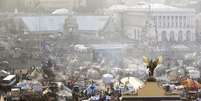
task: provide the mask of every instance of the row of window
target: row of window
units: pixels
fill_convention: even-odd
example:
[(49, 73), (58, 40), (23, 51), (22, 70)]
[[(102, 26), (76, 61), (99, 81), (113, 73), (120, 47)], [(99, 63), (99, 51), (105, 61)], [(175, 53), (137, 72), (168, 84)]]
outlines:
[(188, 28), (192, 27), (192, 20), (191, 16), (154, 16), (153, 19), (156, 26), (160, 28)]
[[(186, 40), (187, 41), (191, 41), (192, 34), (191, 36), (192, 33), (189, 31), (188, 31), (185, 33), (184, 33), (181, 31), (179, 31), (178, 34), (178, 41), (182, 41)], [(165, 31), (164, 30), (161, 34), (162, 41), (167, 41), (168, 40), (167, 37), (167, 32)], [(169, 41), (175, 41), (176, 36), (175, 38), (175, 33), (176, 32), (172, 31), (169, 33), (170, 39)]]

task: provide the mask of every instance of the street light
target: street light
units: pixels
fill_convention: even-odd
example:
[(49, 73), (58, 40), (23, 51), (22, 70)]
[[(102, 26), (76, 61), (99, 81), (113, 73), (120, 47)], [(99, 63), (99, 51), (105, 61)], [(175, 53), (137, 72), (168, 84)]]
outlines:
[(70, 41), (72, 42), (69, 42), (73, 44), (75, 41), (75, 37), (78, 37), (73, 34), (77, 34), (78, 33), (73, 33), (77, 30), (78, 26), (75, 16), (74, 17), (73, 13), (69, 15), (68, 20), (67, 22), (66, 20), (67, 28), (67, 32), (71, 35), (69, 35), (71, 39)]

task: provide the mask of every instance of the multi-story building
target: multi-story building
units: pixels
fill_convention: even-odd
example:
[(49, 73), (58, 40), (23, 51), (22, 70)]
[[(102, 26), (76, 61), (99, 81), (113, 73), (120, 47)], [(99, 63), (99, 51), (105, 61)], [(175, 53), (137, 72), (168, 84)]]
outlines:
[(149, 31), (147, 32), (147, 36), (151, 36), (155, 38), (155, 40), (159, 41), (159, 42), (163, 41), (178, 42), (191, 41), (195, 41), (196, 39), (195, 28), (195, 10), (191, 9), (183, 8), (178, 8), (161, 4), (154, 4), (140, 3), (136, 5), (131, 7), (127, 7), (127, 8), (123, 13), (123, 19), (122, 17), (123, 22), (123, 26), (125, 34), (129, 36), (129, 38), (136, 40), (142, 40), (145, 36), (144, 32)]

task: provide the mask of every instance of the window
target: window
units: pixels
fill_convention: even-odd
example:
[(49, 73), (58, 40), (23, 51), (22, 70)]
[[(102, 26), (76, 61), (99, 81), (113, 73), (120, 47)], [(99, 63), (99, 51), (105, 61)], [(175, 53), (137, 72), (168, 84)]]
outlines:
[(167, 16), (167, 28), (171, 27), (170, 26), (170, 22), (169, 24), (170, 17), (168, 16)]
[(161, 16), (159, 16), (158, 19), (158, 27), (161, 28)]
[(178, 25), (178, 16), (176, 16), (175, 19), (175, 26), (177, 29)]
[(179, 27), (182, 28), (182, 16), (179, 16)]
[(179, 31), (178, 34), (178, 41), (183, 41), (183, 38), (182, 31)]
[(171, 28), (175, 27), (174, 26), (174, 16), (171, 16)]
[(183, 16), (183, 28), (187, 27), (186, 26), (186, 16)]
[(163, 16), (163, 28), (167, 27), (166, 26), (166, 18), (167, 17)]
[(174, 35), (174, 31), (171, 31), (170, 34), (170, 41), (174, 41), (175, 40), (174, 37), (175, 39)]
[(186, 21), (187, 19), (187, 26), (185, 27), (189, 28), (190, 26), (190, 17), (188, 15)]

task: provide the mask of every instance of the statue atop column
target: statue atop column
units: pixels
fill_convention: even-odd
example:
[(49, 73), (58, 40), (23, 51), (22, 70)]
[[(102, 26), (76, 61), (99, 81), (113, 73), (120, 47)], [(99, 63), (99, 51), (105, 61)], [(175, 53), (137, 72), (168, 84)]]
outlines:
[(143, 57), (144, 64), (146, 65), (149, 73), (149, 76), (147, 80), (150, 81), (155, 81), (154, 75), (154, 71), (158, 64), (160, 64), (162, 61), (162, 57), (160, 56), (155, 59), (154, 60), (152, 59), (149, 60), (147, 57)]

